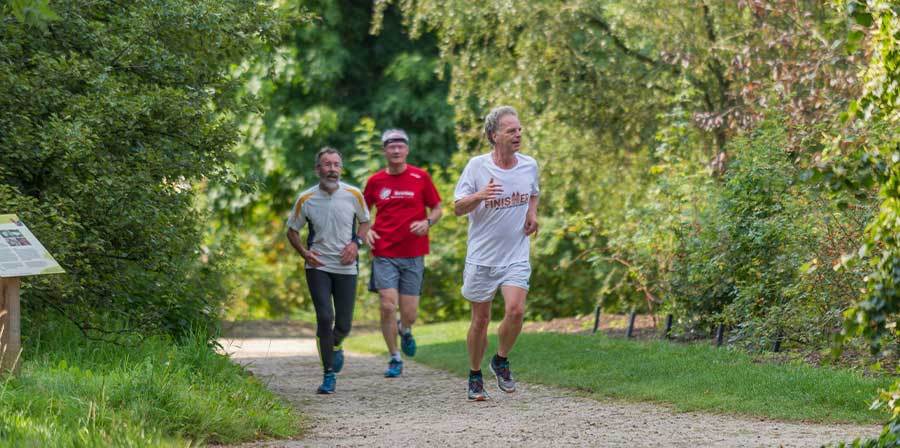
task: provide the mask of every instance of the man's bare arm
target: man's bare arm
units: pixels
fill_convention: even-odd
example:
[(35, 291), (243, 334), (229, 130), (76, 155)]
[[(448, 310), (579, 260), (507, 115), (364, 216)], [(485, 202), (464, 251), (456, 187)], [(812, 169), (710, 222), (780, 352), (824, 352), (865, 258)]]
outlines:
[(498, 197), (502, 192), (502, 185), (495, 183), (492, 177), (489, 182), (482, 190), (464, 197), (454, 202), (454, 212), (456, 216), (460, 216), (468, 214), (475, 210), (482, 201), (494, 199)]
[(533, 195), (529, 198), (529, 202), (524, 229), (525, 234), (528, 235), (535, 234), (538, 229), (537, 212), (538, 204), (538, 200), (539, 196)]
[(302, 245), (299, 234), (296, 230), (289, 228), (287, 235), (290, 243), (306, 262), (308, 265), (315, 267), (323, 266), (324, 264), (318, 259), (317, 255), (320, 255), (315, 251), (309, 250)]
[(425, 220), (414, 221), (410, 225), (410, 230), (413, 234), (423, 236), (427, 234), (430, 228), (429, 221), (430, 220), (433, 226), (442, 215), (440, 204), (437, 204), (434, 208), (430, 209)]

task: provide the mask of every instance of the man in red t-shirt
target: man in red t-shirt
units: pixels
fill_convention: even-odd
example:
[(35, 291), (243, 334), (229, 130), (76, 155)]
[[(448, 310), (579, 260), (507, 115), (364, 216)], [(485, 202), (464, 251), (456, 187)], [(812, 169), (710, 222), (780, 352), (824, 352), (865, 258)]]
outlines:
[[(382, 134), (382, 141), (387, 167), (373, 174), (366, 183), (364, 194), (366, 204), (377, 209), (374, 223), (367, 235), (367, 242), (372, 248), (373, 258), (372, 273), (369, 286), (370, 291), (379, 292), (381, 303), (381, 329), (391, 357), (384, 377), (396, 377), (402, 374), (402, 360), (397, 347), (397, 334), (401, 337), (401, 348), (407, 356), (414, 356), (417, 347), (410, 329), (416, 318), (424, 271), (424, 257), (429, 251), (428, 231), (441, 217), (440, 197), (428, 173), (405, 162), (409, 153), (409, 138), (403, 129), (389, 129)], [(396, 321), (396, 313), (399, 306), (400, 320)]]

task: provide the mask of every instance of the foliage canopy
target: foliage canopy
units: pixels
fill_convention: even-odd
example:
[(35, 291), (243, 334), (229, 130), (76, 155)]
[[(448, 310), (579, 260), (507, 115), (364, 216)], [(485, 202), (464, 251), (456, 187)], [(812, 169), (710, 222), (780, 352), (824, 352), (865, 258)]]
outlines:
[(4, 3), (0, 29), (0, 210), (19, 214), (66, 270), (68, 275), (32, 278), (25, 284), (26, 314), (34, 319), (54, 310), (87, 330), (109, 331), (109, 322), (125, 323), (128, 328), (181, 333), (197, 322), (208, 324), (215, 321), (224, 292), (217, 286), (218, 254), (200, 253), (204, 213), (194, 208), (197, 182), (221, 177), (238, 136), (236, 112), (247, 106), (233, 94), (242, 84), (228, 72), (231, 65), (251, 56), (261, 43), (276, 41), (289, 23), (282, 13), (259, 1), (239, 0), (97, 2), (77, 0), (59, 0), (49, 8), (46, 1)]

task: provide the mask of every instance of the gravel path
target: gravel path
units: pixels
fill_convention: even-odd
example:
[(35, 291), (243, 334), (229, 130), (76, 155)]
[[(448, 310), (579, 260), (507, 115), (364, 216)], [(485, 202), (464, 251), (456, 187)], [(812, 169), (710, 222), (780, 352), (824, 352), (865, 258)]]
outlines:
[(606, 446), (733, 447), (814, 446), (878, 434), (880, 428), (873, 426), (835, 425), (812, 425), (699, 413), (676, 413), (656, 405), (584, 398), (575, 392), (557, 388), (520, 383), (518, 393), (506, 394), (498, 390), (494, 382), (485, 382), (492, 399), (478, 404), (465, 401), (465, 380), (425, 366), (405, 361), (403, 377), (385, 380), (382, 375), (387, 360), (369, 355), (348, 353), (344, 370), (338, 378), (336, 395), (321, 396), (314, 393), (321, 379), (314, 338), (271, 339), (223, 339), (224, 349), (308, 417), (308, 431), (302, 440), (257, 442), (244, 447), (322, 447), (401, 446), (467, 447), (486, 442), (522, 446)]

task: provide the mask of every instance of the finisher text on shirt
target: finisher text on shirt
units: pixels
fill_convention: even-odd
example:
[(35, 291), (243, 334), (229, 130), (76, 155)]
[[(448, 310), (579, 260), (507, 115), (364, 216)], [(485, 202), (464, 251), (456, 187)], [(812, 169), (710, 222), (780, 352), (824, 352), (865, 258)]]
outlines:
[(522, 193), (514, 192), (511, 196), (485, 201), (485, 207), (496, 209), (514, 207), (527, 205), (531, 196), (530, 193)]
[(481, 190), (492, 180), (501, 187), (502, 192), (498, 198), (484, 201), (468, 215), (469, 225), (466, 262), (483, 266), (504, 266), (514, 263), (529, 260), (529, 238), (524, 232), (524, 226), (531, 197), (539, 195), (538, 166), (534, 158), (516, 152), (517, 163), (513, 168), (503, 169), (494, 164), (489, 153), (472, 158), (465, 168), (457, 184), (454, 196), (456, 201)]

